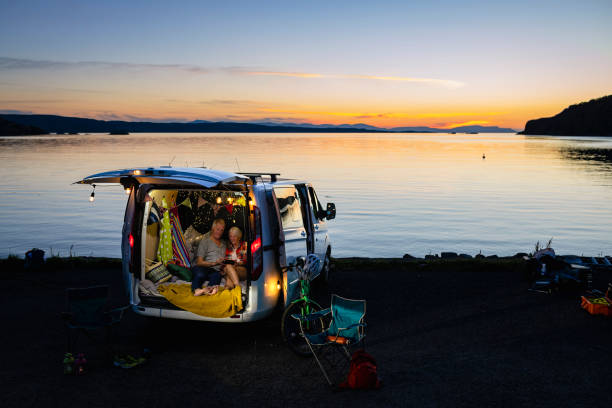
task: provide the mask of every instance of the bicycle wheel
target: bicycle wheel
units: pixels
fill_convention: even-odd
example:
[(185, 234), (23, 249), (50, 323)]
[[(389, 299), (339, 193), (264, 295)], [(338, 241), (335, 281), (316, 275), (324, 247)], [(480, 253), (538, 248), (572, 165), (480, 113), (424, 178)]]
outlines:
[[(303, 315), (315, 312), (320, 311), (321, 307), (313, 301), (306, 302), (305, 300), (301, 300), (293, 303), (284, 311), (281, 322), (281, 333), (284, 340), (292, 351), (298, 355), (306, 357), (311, 355), (311, 351), (301, 333), (299, 321), (291, 316), (292, 314)], [(310, 322), (304, 323), (304, 331), (309, 334), (319, 333), (324, 330), (324, 323), (322, 318)]]

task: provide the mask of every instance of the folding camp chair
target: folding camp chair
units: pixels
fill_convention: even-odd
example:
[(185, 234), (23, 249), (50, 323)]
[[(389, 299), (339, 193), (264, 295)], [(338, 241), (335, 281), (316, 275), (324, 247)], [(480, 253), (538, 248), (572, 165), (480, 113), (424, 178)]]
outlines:
[(66, 325), (68, 333), (68, 352), (74, 352), (77, 343), (78, 337), (81, 332), (92, 339), (92, 332), (105, 329), (106, 333), (106, 348), (107, 352), (111, 352), (110, 347), (112, 326), (119, 323), (125, 311), (129, 306), (120, 307), (108, 310), (107, 305), (109, 286), (94, 286), (85, 288), (72, 288), (66, 289), (66, 295), (68, 311), (60, 314)]
[[(351, 348), (365, 344), (365, 329), (366, 325), (364, 321), (366, 310), (366, 301), (347, 299), (333, 294), (331, 300), (331, 307), (305, 316), (295, 314), (291, 316), (299, 321), (301, 333), (306, 341), (329, 385), (334, 385), (329, 375), (322, 362), (322, 354), (331, 350), (325, 350), (333, 348), (342, 354), (342, 360), (346, 363), (347, 367), (351, 357)], [(305, 332), (303, 323), (322, 319), (331, 313), (331, 320), (328, 328), (319, 333), (312, 334)]]

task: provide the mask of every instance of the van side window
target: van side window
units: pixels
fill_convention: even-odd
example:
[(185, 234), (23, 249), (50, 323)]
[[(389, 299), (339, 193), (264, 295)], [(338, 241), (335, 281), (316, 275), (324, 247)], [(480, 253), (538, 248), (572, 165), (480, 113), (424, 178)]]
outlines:
[(275, 187), (274, 189), (277, 199), (279, 207), (283, 229), (299, 228), (303, 227), (303, 223), (300, 200), (297, 192), (294, 187)]
[(316, 220), (321, 220), (320, 215), (322, 212), (322, 207), (319, 201), (313, 188), (314, 187), (308, 187), (311, 205), (313, 216)]

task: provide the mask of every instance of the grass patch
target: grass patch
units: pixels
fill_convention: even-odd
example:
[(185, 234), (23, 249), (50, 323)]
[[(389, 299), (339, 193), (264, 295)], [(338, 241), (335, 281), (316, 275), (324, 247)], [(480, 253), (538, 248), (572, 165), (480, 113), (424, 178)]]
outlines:
[[(112, 268), (121, 268), (121, 259), (115, 258), (91, 257), (66, 257), (52, 256), (47, 258), (44, 265), (37, 269), (28, 270), (28, 272), (42, 272), (59, 270), (64, 269), (71, 269), (80, 268), (89, 269)], [(1, 273), (17, 273), (26, 271), (24, 267), (24, 259), (11, 255), (4, 259), (0, 259), (0, 269)]]

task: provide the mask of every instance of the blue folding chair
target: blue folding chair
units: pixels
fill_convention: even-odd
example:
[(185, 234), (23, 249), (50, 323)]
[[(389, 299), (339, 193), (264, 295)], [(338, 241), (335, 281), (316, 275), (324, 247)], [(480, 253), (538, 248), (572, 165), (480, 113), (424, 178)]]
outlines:
[(74, 352), (76, 347), (79, 333), (83, 333), (91, 338), (94, 331), (101, 330), (106, 330), (106, 348), (110, 353), (111, 337), (111, 331), (112, 327), (120, 322), (124, 313), (130, 307), (128, 306), (110, 309), (107, 306), (109, 287), (105, 285), (82, 288), (72, 288), (66, 289), (66, 298), (68, 311), (60, 314), (68, 330), (68, 337), (67, 352)]
[[(366, 310), (366, 301), (349, 299), (333, 294), (331, 300), (331, 307), (305, 316), (295, 314), (291, 316), (299, 321), (301, 333), (307, 343), (327, 381), (330, 385), (334, 385), (329, 376), (321, 360), (321, 356), (316, 353), (323, 354), (325, 348), (332, 347), (336, 349), (341, 349), (346, 358), (347, 364), (350, 360), (351, 356), (351, 348), (356, 347), (365, 343), (365, 329), (366, 325), (364, 321)], [(318, 333), (308, 333), (304, 327), (304, 322), (321, 320), (331, 314), (331, 320), (328, 328)]]

